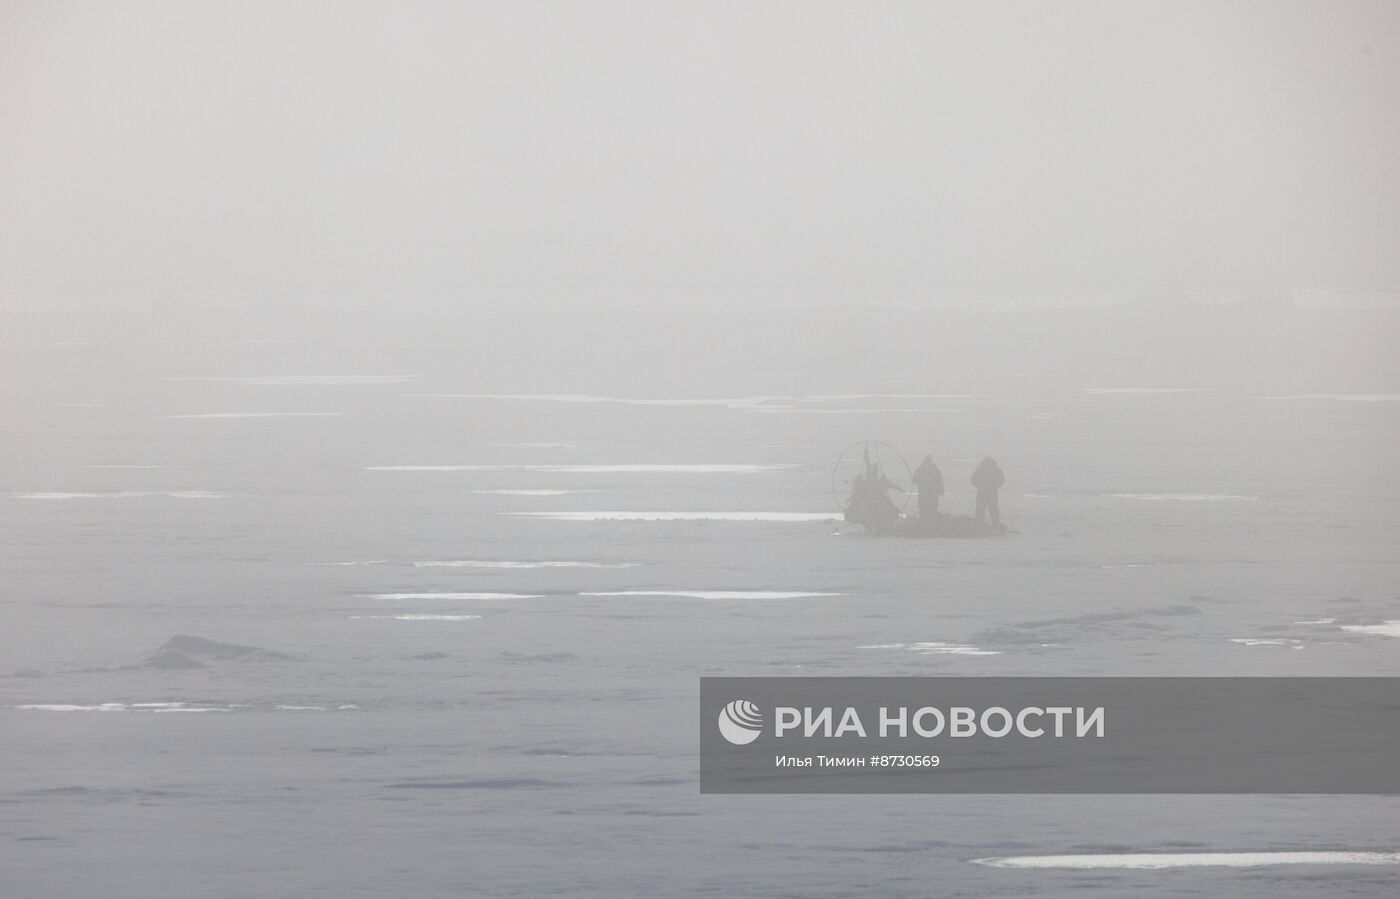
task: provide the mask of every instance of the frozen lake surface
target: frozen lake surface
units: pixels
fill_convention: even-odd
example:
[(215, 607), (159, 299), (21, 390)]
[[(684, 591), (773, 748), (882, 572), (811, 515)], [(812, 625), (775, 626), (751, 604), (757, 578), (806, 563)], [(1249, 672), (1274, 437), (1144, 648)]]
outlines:
[[(802, 390), (759, 366), (674, 392), (461, 370), (428, 338), (376, 356), (282, 334), (277, 341), (214, 340), (130, 367), (93, 363), (90, 344), (30, 346), (32, 382), (5, 388), (13, 427), (0, 440), (4, 604), (0, 604), (0, 891), (11, 896), (108, 896), (983, 895), (1394, 895), (1400, 802), (1383, 797), (700, 796), (696, 707), (700, 675), (1400, 675), (1400, 477), (1394, 383), (1171, 382), (1032, 368), (1035, 377), (919, 382), (905, 360)], [(847, 445), (870, 436), (942, 464), (949, 511), (971, 511), (970, 471), (984, 452), (997, 456), (1008, 477), (1001, 510), (1016, 534), (997, 540), (873, 540), (839, 524), (831, 468)]]

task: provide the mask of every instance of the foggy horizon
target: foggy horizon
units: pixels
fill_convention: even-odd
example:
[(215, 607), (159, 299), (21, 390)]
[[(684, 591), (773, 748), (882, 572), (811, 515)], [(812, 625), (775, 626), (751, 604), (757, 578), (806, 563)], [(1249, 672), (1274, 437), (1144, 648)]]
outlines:
[(947, 296), (1108, 295), (1128, 297), (1190, 287), (1248, 291), (1340, 287), (1395, 291), (1400, 279), (1400, 8), (1391, 3), (978, 4), (444, 4), (5, 3), (0, 9), (0, 290), (7, 296), (230, 293), (440, 297), (455, 292), (476, 303), (523, 295), (654, 303), (697, 293), (729, 305), (791, 297), (836, 304), (921, 303)]

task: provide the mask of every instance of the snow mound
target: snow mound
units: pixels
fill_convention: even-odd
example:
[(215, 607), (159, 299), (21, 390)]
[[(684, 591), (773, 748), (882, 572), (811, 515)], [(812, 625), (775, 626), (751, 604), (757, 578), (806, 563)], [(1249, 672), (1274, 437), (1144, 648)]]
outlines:
[(293, 656), (259, 647), (228, 643), (182, 634), (173, 637), (157, 649), (151, 660), (169, 657), (172, 662), (178, 662), (177, 655), (200, 666), (210, 661), (294, 661)]
[(165, 670), (182, 670), (199, 669), (208, 667), (199, 661), (183, 653), (173, 649), (167, 649), (158, 652), (149, 658), (143, 667)]

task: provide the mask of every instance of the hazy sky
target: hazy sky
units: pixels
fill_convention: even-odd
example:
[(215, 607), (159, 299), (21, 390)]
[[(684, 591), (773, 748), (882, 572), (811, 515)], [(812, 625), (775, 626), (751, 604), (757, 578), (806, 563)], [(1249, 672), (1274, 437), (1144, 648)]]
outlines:
[(643, 293), (657, 288), (821, 291), (854, 297), (912, 296), (947, 287), (1148, 288), (1171, 285), (1400, 285), (1400, 2), (909, 3), (639, 2), (17, 2), (0, 0), (0, 288), (29, 290), (431, 290), (476, 287)]

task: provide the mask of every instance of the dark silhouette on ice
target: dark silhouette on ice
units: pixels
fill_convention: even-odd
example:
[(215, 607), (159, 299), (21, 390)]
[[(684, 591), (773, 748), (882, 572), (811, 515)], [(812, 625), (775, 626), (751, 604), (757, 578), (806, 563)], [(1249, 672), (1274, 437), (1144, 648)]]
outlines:
[(872, 460), (868, 448), (864, 452), (863, 470), (854, 480), (851, 494), (844, 512), (845, 520), (871, 529), (890, 525), (899, 520), (899, 509), (888, 494), (891, 489), (903, 492), (903, 488), (888, 478), (884, 473), (878, 460)]
[(918, 509), (920, 517), (929, 518), (937, 515), (940, 497), (945, 492), (942, 474), (930, 455), (926, 455), (920, 465), (913, 474), (913, 480), (918, 489)]
[(980, 522), (985, 521), (989, 514), (992, 525), (1000, 527), (1001, 523), (999, 509), (998, 491), (1005, 481), (1004, 474), (994, 459), (986, 455), (972, 475), (970, 483), (977, 489), (975, 519)]

